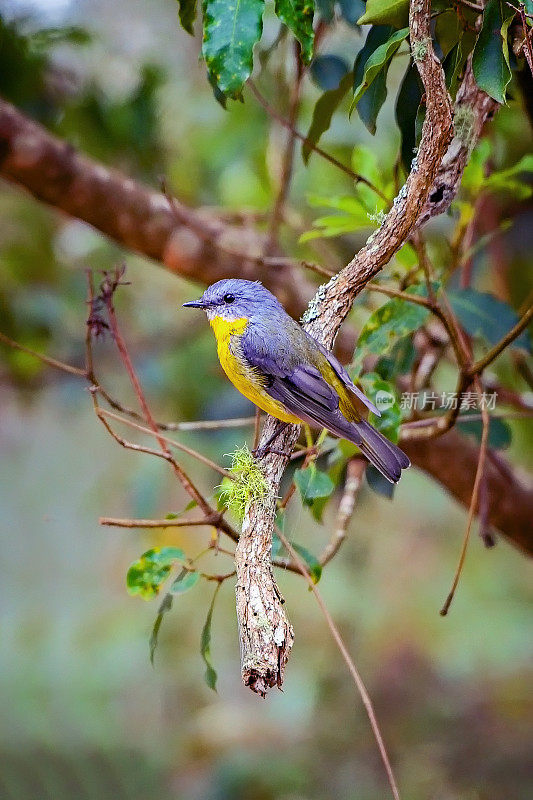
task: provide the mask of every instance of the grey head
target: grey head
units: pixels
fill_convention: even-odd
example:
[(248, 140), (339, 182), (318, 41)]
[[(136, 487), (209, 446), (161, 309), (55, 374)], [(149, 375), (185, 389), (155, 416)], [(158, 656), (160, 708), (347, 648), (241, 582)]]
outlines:
[(267, 314), (285, 314), (284, 309), (274, 295), (270, 292), (259, 282), (255, 282), (242, 279), (224, 279), (209, 286), (199, 300), (184, 303), (184, 307), (200, 308), (205, 311), (209, 319), (220, 317), (230, 320), (242, 318), (263, 318)]

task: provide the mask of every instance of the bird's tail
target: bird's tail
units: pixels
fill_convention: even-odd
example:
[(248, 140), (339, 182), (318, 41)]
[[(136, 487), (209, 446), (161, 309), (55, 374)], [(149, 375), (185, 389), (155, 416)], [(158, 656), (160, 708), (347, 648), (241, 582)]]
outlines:
[(392, 483), (397, 483), (400, 479), (402, 469), (410, 467), (410, 460), (398, 446), (391, 442), (365, 420), (353, 422), (351, 427), (355, 428), (354, 436), (349, 439), (356, 444), (369, 461)]

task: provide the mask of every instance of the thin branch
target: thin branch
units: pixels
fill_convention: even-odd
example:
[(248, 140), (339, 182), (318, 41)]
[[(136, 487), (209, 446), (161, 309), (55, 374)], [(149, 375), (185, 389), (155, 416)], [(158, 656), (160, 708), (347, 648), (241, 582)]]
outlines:
[(392, 793), (395, 800), (400, 800), (400, 795), (376, 716), (372, 701), (369, 695), (362, 678), (356, 667), (354, 662), (348, 651), (343, 639), (322, 597), (305, 564), (297, 552), (282, 532), (278, 530), (280, 539), (305, 578), (326, 620), (329, 629), (346, 664), (365, 707), (376, 742), (385, 768)]
[(85, 370), (68, 364), (35, 351), (13, 340), (1, 332), (0, 333), (0, 341), (12, 348), (20, 351), (32, 356), (51, 367), (58, 370), (80, 377), (86, 378), (87, 374)]
[(269, 115), (289, 130), (295, 137), (308, 146), (315, 152), (330, 163), (337, 167), (355, 181), (367, 185), (372, 191), (389, 205), (391, 200), (385, 196), (378, 187), (374, 186), (370, 181), (363, 176), (355, 172), (331, 155), (309, 140), (297, 130), (281, 115), (270, 105), (259, 91), (254, 82), (249, 78), (247, 84), (258, 101)]
[(141, 528), (145, 529), (154, 528), (180, 527), (197, 526), (215, 526), (222, 520), (222, 514), (219, 513), (199, 519), (192, 520), (187, 518), (169, 519), (136, 519), (103, 517), (99, 517), (99, 525), (125, 528)]
[(266, 248), (266, 254), (276, 251), (279, 230), (284, 216), (284, 209), (289, 193), (293, 169), (296, 139), (295, 130), (301, 99), (302, 82), (305, 72), (299, 51), (299, 46), (295, 41), (294, 46), (295, 54), (296, 76), (291, 89), (287, 125), (288, 133), (282, 160), (281, 171), (278, 190), (275, 200), (269, 224), (268, 237)]
[(364, 474), (367, 464), (366, 460), (357, 457), (349, 460), (347, 466), (347, 471), (343, 494), (338, 507), (337, 517), (332, 536), (330, 540), (318, 558), (319, 563), (324, 566), (332, 560), (339, 550), (345, 539), (348, 526), (354, 511), (356, 497), (362, 482), (362, 478)]
[(366, 288), (372, 291), (380, 293), (392, 298), (400, 299), (426, 308), (429, 310), (434, 311), (434, 307), (428, 298), (412, 294), (390, 287), (381, 285), (371, 281), (367, 284)]
[[(441, 616), (446, 616), (454, 597), (455, 593), (462, 571), (465, 562), (472, 524), (478, 505), (479, 491), (484, 469), (486, 457), (490, 422), (487, 409), (482, 407), (483, 425), (481, 441), (478, 462), (472, 493), (466, 528), (459, 559), (451, 589), (440, 612)], [(476, 377), (476, 389), (481, 392), (481, 381)]]
[(533, 305), (531, 305), (522, 317), (516, 324), (492, 349), (488, 351), (486, 355), (473, 364), (469, 371), (470, 376), (478, 375), (502, 353), (526, 328), (533, 318)]
[(179, 450), (188, 454), (205, 464), (224, 477), (235, 479), (231, 472), (221, 467), (210, 459), (199, 452), (158, 432), (157, 433), (151, 429), (133, 422), (133, 421), (105, 409), (99, 409), (100, 415), (113, 419), (125, 425), (142, 433), (153, 436), (161, 443), (161, 441)]

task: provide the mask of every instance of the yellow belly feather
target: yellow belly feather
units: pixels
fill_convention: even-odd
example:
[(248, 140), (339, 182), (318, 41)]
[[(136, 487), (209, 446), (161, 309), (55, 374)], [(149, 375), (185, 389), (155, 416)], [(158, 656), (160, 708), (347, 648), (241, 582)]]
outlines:
[(222, 317), (218, 316), (210, 321), (217, 343), (218, 356), (222, 367), (229, 379), (238, 390), (253, 403), (269, 414), (285, 422), (296, 423), (300, 422), (299, 418), (289, 413), (282, 404), (271, 398), (264, 389), (258, 372), (246, 363), (240, 352), (239, 338), (247, 327), (249, 321), (245, 318), (240, 318), (233, 320), (227, 320)]

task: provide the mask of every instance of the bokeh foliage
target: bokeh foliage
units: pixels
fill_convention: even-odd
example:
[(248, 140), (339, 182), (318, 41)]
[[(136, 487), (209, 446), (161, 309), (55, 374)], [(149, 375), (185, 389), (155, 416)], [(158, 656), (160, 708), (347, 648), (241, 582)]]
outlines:
[[(81, 385), (47, 370), (26, 355), (2, 349), (0, 439), (7, 478), (2, 487), (6, 633), (0, 779), (7, 796), (102, 797), (269, 798), (382, 797), (381, 776), (366, 723), (310, 598), (292, 575), (281, 578), (299, 636), (285, 693), (260, 709), (239, 687), (232, 590), (221, 589), (212, 621), (212, 586), (182, 566), (202, 548), (196, 532), (111, 533), (99, 530), (95, 519), (106, 510), (143, 517), (182, 513), (187, 501), (160, 465), (123, 453), (98, 429)], [(525, 798), (530, 789), (525, 768), (530, 721), (526, 708), (530, 674), (525, 565), (504, 543), (492, 554), (475, 544), (454, 613), (445, 624), (436, 615), (454, 566), (463, 515), (429, 480), (410, 472), (390, 503), (377, 476), (369, 471), (345, 550), (322, 574), (315, 560), (332, 521), (344, 464), (354, 450), (331, 441), (318, 463), (294, 473), (300, 499), (280, 522), (320, 584), (370, 683), (407, 797), (423, 800), (437, 789), (449, 798)], [(156, 186), (161, 172), (187, 202), (263, 213), (272, 205), (278, 183), (279, 136), (242, 86), (255, 60), (264, 93), (283, 107), (293, 81), (291, 36), (296, 34), (306, 61), (311, 57), (310, 3), (266, 3), (261, 34), (262, 3), (206, 3), (206, 20), (226, 15), (219, 38), (231, 30), (236, 12), (245, 13), (245, 51), (216, 39), (212, 22), (205, 27), (203, 50), (218, 98), (244, 96), (245, 104), (229, 103), (226, 113), (214, 101), (198, 57), (201, 45), (178, 31), (177, 13), (189, 34), (199, 27), (190, 2), (112, 3), (90, 1), (57, 19), (19, 15), (13, 3), (0, 4), (0, 94), (93, 157)], [(198, 292), (139, 257), (124, 252), (87, 227), (40, 206), (15, 188), (3, 183), (0, 198), (0, 313), (3, 332), (37, 350), (82, 364), (87, 268), (104, 269), (126, 257), (131, 286), (117, 295), (117, 305), (146, 391), (159, 416), (180, 419), (239, 416), (251, 410), (222, 377), (206, 325), (181, 318), (176, 306)], [(480, 352), (509, 328), (531, 290), (531, 139), (517, 84), (510, 75), (525, 65), (500, 47), (494, 60), (494, 19), (502, 30), (510, 13), (491, 0), (477, 45), (471, 29), (475, 13), (437, 4), (436, 35), (452, 92), (469, 53), (476, 47), (477, 77), (492, 95), (509, 99), (474, 154), (453, 210), (428, 231), (428, 244), (439, 284), (445, 285), (459, 318)], [(368, 2), (317, 2), (316, 17), (333, 23), (305, 80), (301, 126), (317, 141), (393, 197), (399, 169), (408, 169), (420, 133), (422, 96), (403, 33), (407, 3)], [(302, 148), (289, 202), (299, 217), (298, 229), (284, 231), (284, 246), (299, 258), (325, 257), (330, 267), (342, 266), (380, 222), (384, 201)], [(389, 389), (398, 398), (397, 380), (414, 365), (414, 337), (427, 316), (419, 307), (366, 292), (351, 313), (361, 347), (353, 374), (365, 364), (368, 394)], [(452, 236), (476, 214), (480, 195), (496, 224), (472, 246), (472, 283), (466, 290), (450, 272)], [(531, 424), (514, 418), (491, 428), (492, 441), (519, 467), (531, 467)], [(182, 437), (218, 461), (250, 435), (250, 429)], [(130, 397), (109, 337), (94, 347), (99, 370), (116, 395)], [(411, 293), (423, 290), (416, 254), (406, 245), (386, 271)], [(140, 594), (170, 577), (170, 564), (178, 567), (169, 595), (145, 605), (125, 595), (124, 575), (143, 553), (141, 580), (130, 571), (130, 588)], [(512, 392), (527, 389), (508, 352), (494, 365), (495, 378)], [(451, 369), (445, 362), (433, 378), (438, 391), (452, 389)], [(217, 478), (185, 459), (192, 475), (214, 490)], [(397, 401), (383, 421), (395, 438), (402, 412)], [(147, 640), (152, 630), (151, 648), (160, 640), (155, 673), (149, 666)], [(201, 676), (214, 686), (213, 666), (219, 674), (219, 696), (209, 694)], [(479, 423), (462, 422), (465, 435), (480, 437)], [(531, 345), (526, 335), (517, 345), (526, 354)], [(152, 628), (160, 600), (161, 629)], [(370, 29), (356, 26), (363, 12)]]

